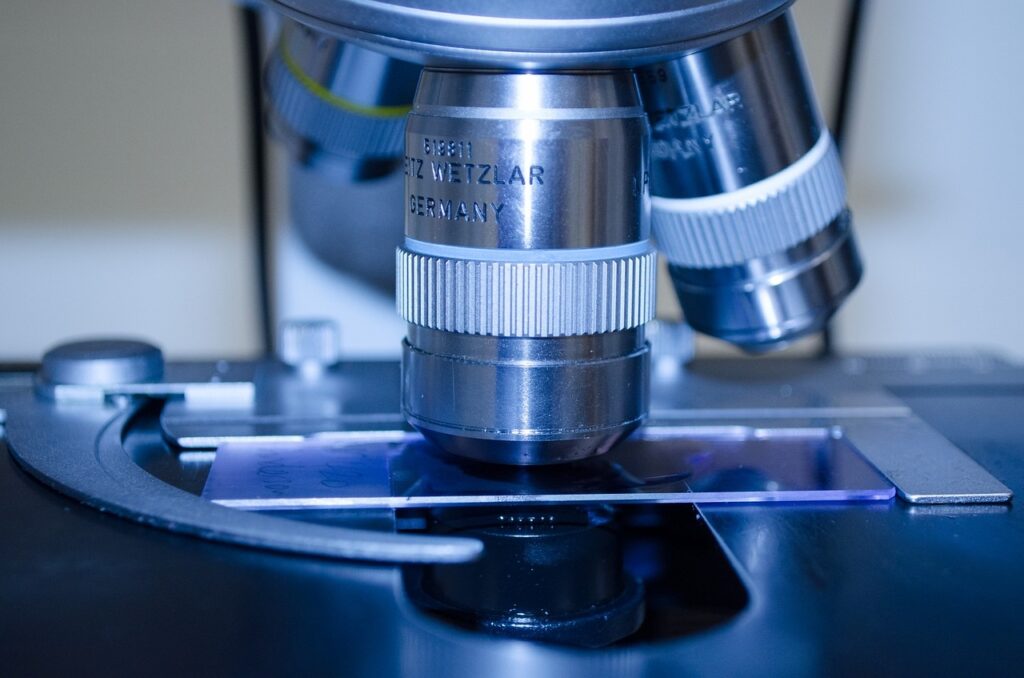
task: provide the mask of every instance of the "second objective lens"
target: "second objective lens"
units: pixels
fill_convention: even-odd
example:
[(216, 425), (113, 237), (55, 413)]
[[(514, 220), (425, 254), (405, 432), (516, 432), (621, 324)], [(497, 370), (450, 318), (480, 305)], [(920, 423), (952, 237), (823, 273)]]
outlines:
[(670, 62), (637, 71), (652, 129), (652, 226), (659, 248), (665, 255), (687, 322), (697, 330), (756, 352), (778, 346), (821, 329), (859, 281), (862, 270), (846, 206), (846, 191), (837, 151), (821, 119), (805, 71), (794, 28), (787, 13), (737, 38)]

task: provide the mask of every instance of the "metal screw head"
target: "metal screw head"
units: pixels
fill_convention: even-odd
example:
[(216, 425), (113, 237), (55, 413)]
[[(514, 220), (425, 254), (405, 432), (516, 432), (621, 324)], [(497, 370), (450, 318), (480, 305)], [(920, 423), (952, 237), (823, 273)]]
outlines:
[(646, 333), (652, 347), (652, 365), (655, 372), (661, 375), (668, 376), (675, 374), (695, 357), (695, 335), (693, 329), (685, 323), (660, 320), (648, 324)]
[(340, 360), (339, 331), (336, 323), (327, 319), (290, 319), (282, 322), (279, 329), (278, 358), (282, 363), (298, 369), (305, 374), (316, 374), (336, 364)]

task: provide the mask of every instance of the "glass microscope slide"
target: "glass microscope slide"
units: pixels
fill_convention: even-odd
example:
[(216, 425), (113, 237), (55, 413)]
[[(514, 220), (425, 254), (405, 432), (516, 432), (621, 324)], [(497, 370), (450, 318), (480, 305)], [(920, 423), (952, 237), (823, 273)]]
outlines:
[(221, 505), (248, 510), (267, 510), (388, 507), (405, 508), (511, 503), (739, 503), (835, 501), (887, 501), (895, 495), (894, 487), (859, 454), (839, 428), (764, 429), (740, 426), (719, 427), (650, 427), (642, 429), (606, 454), (576, 462), (542, 467), (512, 467), (487, 464), (447, 455), (418, 434), (396, 431), (356, 432), (315, 437), (299, 442), (237, 442), (219, 446), (202, 497)]

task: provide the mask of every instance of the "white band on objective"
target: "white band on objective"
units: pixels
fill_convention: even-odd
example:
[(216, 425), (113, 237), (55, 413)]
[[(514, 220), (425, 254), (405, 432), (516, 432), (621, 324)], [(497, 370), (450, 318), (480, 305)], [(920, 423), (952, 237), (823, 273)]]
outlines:
[(829, 133), (825, 131), (807, 153), (791, 165), (769, 177), (732, 192), (693, 198), (652, 197), (652, 229), (659, 248), (672, 264), (689, 268), (713, 268), (733, 265), (785, 250), (811, 237), (832, 222), (846, 207), (846, 187), (837, 151)]

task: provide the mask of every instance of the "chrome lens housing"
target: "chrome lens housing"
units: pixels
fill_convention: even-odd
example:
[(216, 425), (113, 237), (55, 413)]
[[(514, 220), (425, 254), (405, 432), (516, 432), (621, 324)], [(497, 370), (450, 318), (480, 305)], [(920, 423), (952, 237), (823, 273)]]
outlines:
[(687, 321), (697, 330), (757, 352), (782, 345), (821, 329), (860, 280), (862, 269), (846, 204), (846, 188), (836, 148), (819, 114), (789, 15), (785, 14), (735, 39), (637, 72), (652, 127), (652, 226), (659, 248), (669, 261), (671, 275)]
[(641, 422), (648, 412), (648, 349), (642, 327), (654, 314), (655, 254), (648, 240), (646, 161), (648, 127), (630, 71), (558, 73), (481, 72), (426, 69), (423, 74), (407, 130), (406, 175), (406, 241), (398, 253), (398, 310), (410, 325), (404, 351), (403, 408), (411, 423), (448, 451), (481, 460), (513, 464), (545, 464), (574, 460), (602, 452)]

